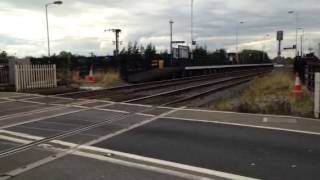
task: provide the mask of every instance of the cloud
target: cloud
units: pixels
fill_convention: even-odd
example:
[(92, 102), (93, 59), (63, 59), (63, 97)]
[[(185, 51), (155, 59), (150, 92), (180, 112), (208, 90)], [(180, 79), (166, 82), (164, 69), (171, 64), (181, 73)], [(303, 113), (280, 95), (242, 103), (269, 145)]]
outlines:
[[(190, 42), (190, 2), (186, 1), (156, 0), (158, 1), (142, 0), (137, 1), (121, 0), (65, 0), (63, 6), (49, 6), (50, 35), (52, 42), (52, 49), (54, 54), (65, 49), (74, 53), (86, 55), (91, 52), (100, 55), (112, 54), (114, 47), (114, 34), (110, 32), (104, 32), (104, 29), (119, 28), (123, 30), (120, 37), (124, 44), (136, 41), (141, 44), (154, 43), (159, 49), (163, 50), (169, 47), (169, 20), (174, 19), (174, 39)], [(320, 19), (315, 15), (320, 7), (318, 0), (308, 0), (302, 1), (294, 0), (269, 0), (265, 1), (253, 0), (195, 0), (194, 16), (195, 38), (200, 45), (206, 45), (210, 51), (220, 48), (224, 48), (234, 52), (236, 28), (240, 21), (244, 21), (244, 25), (239, 25), (239, 44), (241, 49), (248, 48), (261, 49), (262, 43), (266, 45), (266, 49), (272, 56), (276, 56), (277, 44), (274, 33), (278, 30), (285, 30), (285, 37), (284, 46), (289, 46), (295, 43), (295, 17), (287, 12), (292, 9), (299, 13), (299, 26), (304, 27), (307, 40), (305, 46), (315, 48), (319, 41), (319, 35)], [(0, 5), (0, 20), (3, 24), (0, 30), (0, 48), (15, 53), (19, 56), (25, 56), (29, 55), (40, 56), (46, 53), (46, 33), (44, 5), (51, 1), (37, 0), (1, 0)], [(263, 42), (263, 37), (267, 34), (271, 34), (270, 40)], [(295, 52), (287, 52), (286, 55), (293, 55)]]

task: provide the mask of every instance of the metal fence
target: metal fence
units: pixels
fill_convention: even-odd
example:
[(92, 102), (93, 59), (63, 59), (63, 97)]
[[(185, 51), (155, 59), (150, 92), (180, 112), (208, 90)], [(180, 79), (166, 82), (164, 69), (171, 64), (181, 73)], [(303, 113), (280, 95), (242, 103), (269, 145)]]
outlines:
[(20, 91), (33, 89), (48, 88), (52, 88), (57, 87), (56, 69), (56, 65), (15, 65), (15, 79), (16, 91)]
[(9, 83), (9, 69), (8, 64), (0, 64), (0, 85), (8, 85)]

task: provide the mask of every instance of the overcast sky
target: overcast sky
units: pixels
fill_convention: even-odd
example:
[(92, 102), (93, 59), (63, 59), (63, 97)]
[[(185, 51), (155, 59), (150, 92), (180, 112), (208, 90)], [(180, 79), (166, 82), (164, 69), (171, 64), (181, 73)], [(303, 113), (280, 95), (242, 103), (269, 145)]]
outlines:
[[(156, 45), (159, 51), (169, 48), (169, 20), (174, 19), (174, 40), (184, 40), (190, 43), (190, 0), (135, 0), (65, 0), (63, 5), (49, 6), (49, 18), (52, 53), (58, 53), (63, 50), (78, 54), (87, 55), (92, 52), (98, 55), (112, 54), (114, 37), (113, 33), (103, 31), (112, 28), (122, 28), (121, 39), (124, 45), (131, 41), (135, 41), (143, 45), (151, 42)], [(315, 47), (320, 41), (320, 5), (319, 0), (214, 0), (195, 0), (194, 16), (195, 38), (199, 45), (206, 45), (209, 50), (224, 48), (231, 52), (235, 51), (236, 43), (235, 37), (237, 24), (241, 21), (246, 22), (239, 26), (239, 43), (240, 49), (262, 49), (264, 45), (272, 57), (276, 55), (277, 44), (275, 35), (277, 30), (285, 30), (284, 46), (292, 46), (295, 42), (295, 16), (287, 12), (293, 10), (299, 13), (299, 27), (305, 28), (305, 47)], [(46, 0), (1, 0), (0, 5), (0, 49), (20, 57), (27, 56), (40, 56), (47, 54), (46, 37), (45, 4), (52, 1)], [(289, 56), (295, 53), (287, 50), (284, 55)], [(271, 36), (266, 37), (267, 33)]]

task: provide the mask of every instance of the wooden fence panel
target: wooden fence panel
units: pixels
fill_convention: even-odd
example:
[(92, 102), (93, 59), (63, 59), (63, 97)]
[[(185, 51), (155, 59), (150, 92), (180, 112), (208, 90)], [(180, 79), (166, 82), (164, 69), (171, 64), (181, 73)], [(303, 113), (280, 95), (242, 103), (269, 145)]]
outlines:
[(56, 70), (56, 66), (54, 65), (15, 65), (16, 91), (20, 91), (33, 89), (48, 88), (53, 88), (57, 87)]

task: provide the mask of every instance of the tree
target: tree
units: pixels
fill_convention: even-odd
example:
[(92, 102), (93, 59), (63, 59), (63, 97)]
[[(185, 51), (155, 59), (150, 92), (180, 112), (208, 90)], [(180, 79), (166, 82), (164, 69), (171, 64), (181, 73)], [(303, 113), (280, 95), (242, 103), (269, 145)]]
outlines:
[(144, 51), (144, 55), (145, 59), (150, 60), (151, 60), (156, 57), (156, 51), (157, 53), (155, 46), (151, 43), (149, 44), (148, 44)]
[(264, 51), (254, 50), (244, 50), (239, 54), (240, 64), (246, 64), (263, 63), (267, 63), (271, 61), (267, 53), (263, 52)]
[(202, 58), (207, 56), (208, 54), (207, 49), (206, 47), (198, 46), (193, 50), (194, 59), (195, 58)]
[(225, 49), (219, 49), (214, 52), (209, 54), (209, 58), (212, 62), (211, 61), (211, 65), (212, 63), (218, 65), (227, 64), (229, 62), (227, 58), (227, 53)]
[(6, 51), (2, 51), (0, 54), (0, 58), (8, 58), (8, 53)]
[(73, 56), (71, 52), (61, 51), (58, 56), (58, 57), (62, 58), (66, 58), (71, 57)]

